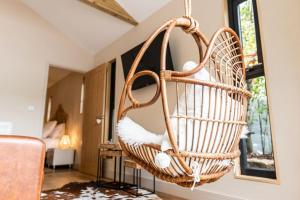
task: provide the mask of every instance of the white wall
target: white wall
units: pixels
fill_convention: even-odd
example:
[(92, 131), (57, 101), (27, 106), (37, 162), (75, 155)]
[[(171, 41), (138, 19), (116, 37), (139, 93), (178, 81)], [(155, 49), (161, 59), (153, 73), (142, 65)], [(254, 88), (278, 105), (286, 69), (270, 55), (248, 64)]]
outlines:
[[(101, 63), (117, 58), (117, 77), (116, 100), (117, 106), (121, 90), (124, 81), (120, 55), (141, 42), (164, 21), (172, 17), (183, 15), (182, 0), (174, 0), (154, 15), (126, 34), (111, 45), (96, 55), (96, 65), (93, 64), (94, 58), (72, 42), (33, 12), (17, 0), (0, 0), (0, 121), (11, 121), (14, 126), (12, 131), (16, 134), (30, 135), (39, 137), (41, 135), (47, 79), (47, 69), (49, 64), (61, 66), (81, 71), (85, 71)], [(300, 174), (298, 170), (300, 163), (300, 132), (298, 126), (300, 119), (300, 109), (298, 105), (300, 101), (300, 67), (299, 52), (300, 42), (299, 38), (300, 32), (300, 0), (272, 1), (258, 0), (260, 15), (261, 34), (263, 42), (269, 98), (271, 109), (272, 130), (275, 136), (279, 164), (278, 168), (281, 184), (277, 185), (234, 179), (232, 174), (227, 175), (219, 181), (199, 188), (194, 192), (169, 184), (158, 182), (158, 189), (176, 195), (192, 199), (218, 200), (223, 199), (249, 199), (253, 200), (280, 199), (296, 200), (300, 198)], [(216, 29), (224, 24), (224, 0), (193, 0), (193, 16), (200, 21), (201, 30), (210, 37)], [(180, 66), (187, 60), (191, 59), (196, 60), (197, 55), (195, 47), (191, 39), (184, 37), (182, 33), (175, 32), (171, 39), (172, 52), (175, 63)], [(158, 132), (164, 130), (162, 116), (158, 103), (153, 108), (147, 109), (142, 113), (134, 113), (133, 117), (146, 127)], [(153, 86), (134, 94), (139, 98), (151, 95)], [(36, 109), (31, 113), (27, 109), (27, 105), (33, 105)]]
[[(13, 122), (13, 128), (12, 133), (17, 134), (40, 137), (43, 119), (44, 105), (46, 92), (46, 88), (48, 69), (49, 64), (81, 71), (85, 71), (94, 65), (94, 57), (76, 45), (30, 9), (17, 0), (0, 0), (0, 122)], [(30, 105), (34, 106), (34, 111), (30, 112), (27, 108)]]
[[(187, 189), (183, 189), (174, 185), (158, 182), (158, 190), (191, 199), (215, 200), (224, 199), (240, 199), (263, 200), (270, 199), (274, 200), (284, 199), (295, 200), (300, 199), (300, 193), (299, 186), (300, 174), (298, 170), (300, 154), (300, 132), (297, 125), (300, 121), (300, 110), (298, 105), (300, 101), (300, 80), (298, 76), (300, 73), (299, 45), (300, 25), (300, 0), (270, 1), (259, 0), (258, 2), (259, 6), (261, 31), (264, 49), (264, 57), (266, 68), (266, 74), (269, 98), (271, 109), (271, 116), (272, 130), (275, 134), (276, 146), (278, 154), (278, 171), (281, 181), (280, 185), (271, 184), (235, 179), (232, 173), (227, 175), (219, 181), (215, 183), (205, 185), (192, 192)], [(174, 0), (138, 26), (105, 49), (97, 54), (95, 63), (99, 64), (117, 58), (117, 63), (116, 104), (117, 106), (124, 80), (120, 55), (146, 39), (148, 35), (167, 19), (177, 16), (183, 16), (183, 0)], [(225, 25), (225, 0), (193, 0), (193, 15), (200, 23), (200, 28), (207, 36), (211, 36), (214, 31), (219, 27)], [(176, 32), (171, 39), (172, 56), (177, 66), (181, 66), (185, 60), (191, 59), (196, 60), (196, 50), (191, 40), (187, 40), (183, 35)], [(161, 111), (160, 110), (160, 104), (156, 104), (151, 109), (147, 109), (139, 113), (135, 112), (132, 117), (147, 128), (158, 132), (164, 129)], [(148, 87), (141, 91), (135, 92), (136, 97), (144, 99), (147, 96), (153, 94), (153, 87)]]

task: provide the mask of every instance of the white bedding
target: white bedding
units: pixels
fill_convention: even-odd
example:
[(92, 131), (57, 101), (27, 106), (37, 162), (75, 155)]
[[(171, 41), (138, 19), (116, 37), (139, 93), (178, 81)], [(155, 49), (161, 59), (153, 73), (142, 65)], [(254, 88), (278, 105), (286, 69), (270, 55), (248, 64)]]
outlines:
[[(46, 146), (46, 150), (56, 148), (60, 147), (59, 146), (60, 141), (62, 137), (65, 133), (65, 124), (63, 123), (59, 124), (58, 125), (56, 121), (50, 121), (44, 125), (43, 131), (43, 141), (45, 142)], [(50, 133), (45, 134), (45, 131), (47, 131)]]
[(46, 152), (48, 149), (57, 148), (59, 145), (60, 139), (58, 138), (44, 138), (43, 141), (45, 142), (46, 146)]

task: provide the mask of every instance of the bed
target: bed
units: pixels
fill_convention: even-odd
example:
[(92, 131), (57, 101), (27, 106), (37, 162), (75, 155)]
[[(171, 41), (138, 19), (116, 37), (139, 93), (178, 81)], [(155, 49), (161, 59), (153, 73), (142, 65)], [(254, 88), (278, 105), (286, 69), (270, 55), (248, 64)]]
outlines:
[(63, 105), (59, 105), (57, 110), (53, 118), (48, 122), (44, 124), (43, 131), (43, 141), (45, 142), (46, 146), (46, 150), (51, 149), (58, 148), (59, 146), (60, 141), (63, 135), (66, 133), (67, 127), (68, 114), (65, 112), (62, 106)]

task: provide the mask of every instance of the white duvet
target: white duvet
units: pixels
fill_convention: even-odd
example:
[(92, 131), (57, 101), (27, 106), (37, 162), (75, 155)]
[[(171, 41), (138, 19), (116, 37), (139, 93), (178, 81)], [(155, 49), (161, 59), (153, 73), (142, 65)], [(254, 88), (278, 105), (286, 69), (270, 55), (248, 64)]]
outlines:
[(46, 146), (46, 151), (49, 149), (58, 148), (60, 140), (59, 138), (44, 138), (43, 141), (45, 142)]

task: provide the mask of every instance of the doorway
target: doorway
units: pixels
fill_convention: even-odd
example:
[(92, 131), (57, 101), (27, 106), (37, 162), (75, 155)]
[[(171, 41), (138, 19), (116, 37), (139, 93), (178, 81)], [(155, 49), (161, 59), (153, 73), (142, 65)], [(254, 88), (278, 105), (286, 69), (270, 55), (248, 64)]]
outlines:
[[(82, 109), (83, 89), (82, 91), (84, 74), (82, 73), (50, 65), (48, 75), (48, 81), (47, 85), (44, 117), (43, 136), (43, 140), (46, 145), (46, 161), (44, 189), (54, 189), (67, 183), (64, 181), (63, 174), (66, 172), (78, 173), (80, 167), (81, 157), (82, 127), (83, 116)], [(53, 177), (58, 177), (54, 179), (57, 184), (54, 184)]]

